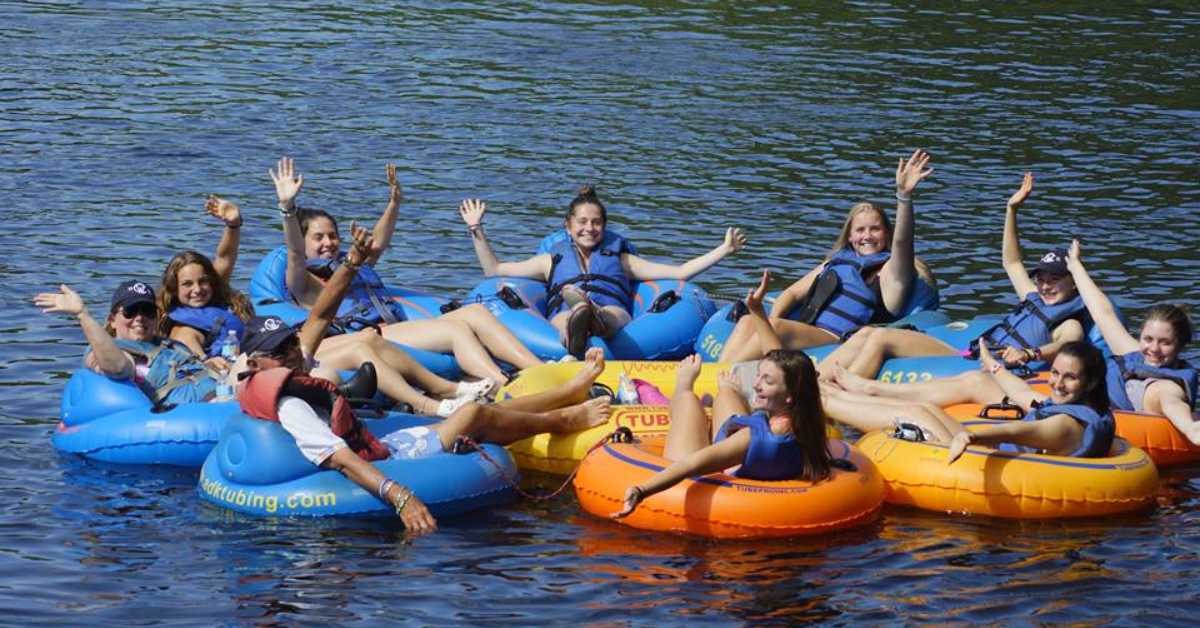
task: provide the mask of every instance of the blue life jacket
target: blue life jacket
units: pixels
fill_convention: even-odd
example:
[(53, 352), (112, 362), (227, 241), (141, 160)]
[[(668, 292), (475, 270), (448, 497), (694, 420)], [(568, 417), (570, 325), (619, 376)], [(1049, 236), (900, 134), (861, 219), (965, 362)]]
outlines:
[(211, 305), (199, 308), (186, 306), (178, 306), (168, 311), (168, 317), (173, 321), (197, 330), (203, 334), (202, 342), (206, 351), (206, 357), (214, 357), (220, 355), (221, 347), (230, 330), (234, 331), (240, 343), (245, 331), (244, 323), (230, 308)]
[(865, 276), (883, 266), (890, 258), (890, 251), (885, 251), (867, 256), (860, 256), (847, 246), (832, 256), (806, 296), (804, 304), (794, 312), (795, 319), (829, 331), (837, 336), (839, 340), (844, 339), (862, 327), (873, 322), (889, 322), (892, 318), (883, 305), (877, 277), (867, 283)]
[(749, 415), (737, 415), (729, 417), (722, 427), (715, 442), (720, 442), (730, 435), (735, 427), (750, 429), (751, 441), (742, 463), (735, 475), (742, 478), (768, 481), (789, 480), (798, 478), (803, 471), (804, 454), (793, 434), (777, 435), (770, 430), (767, 414), (761, 412), (756, 412)]
[[(1115, 437), (1115, 420), (1111, 412), (1101, 415), (1089, 406), (1078, 404), (1052, 404), (1048, 402), (1042, 405), (1037, 405), (1021, 419), (1025, 421), (1036, 421), (1055, 415), (1064, 414), (1070, 416), (1084, 426), (1084, 432), (1080, 446), (1068, 455), (1071, 457), (1106, 457)], [(1039, 452), (1035, 449), (1016, 445), (1002, 448), (1027, 452)]]
[(600, 306), (617, 305), (631, 312), (635, 293), (632, 283), (621, 266), (620, 256), (630, 250), (627, 242), (621, 235), (610, 239), (606, 238), (591, 252), (588, 262), (588, 272), (584, 272), (580, 265), (577, 252), (573, 243), (570, 239), (556, 243), (550, 250), (552, 260), (546, 306), (547, 315), (552, 316), (564, 308), (561, 292), (564, 286), (573, 285), (587, 293), (594, 303)]
[(189, 349), (181, 343), (167, 338), (160, 338), (153, 342), (113, 339), (120, 349), (134, 356), (135, 362), (135, 381), (155, 405), (178, 404), (207, 401), (215, 395), (217, 376)]
[[(371, 266), (363, 264), (357, 272), (337, 312), (333, 326), (343, 330), (357, 330), (377, 324), (388, 324), (407, 320), (402, 307), (391, 298), (379, 274)], [(314, 259), (307, 262), (307, 269), (324, 283), (330, 278), (345, 257), (344, 254), (337, 260)]]
[(1197, 391), (1200, 386), (1200, 370), (1180, 358), (1173, 367), (1156, 367), (1146, 364), (1143, 356), (1139, 350), (1122, 355), (1108, 358), (1106, 381), (1110, 401), (1117, 409), (1129, 411), (1141, 411), (1145, 408), (1137, 408), (1129, 397), (1125, 387), (1126, 381), (1136, 379), (1160, 379), (1174, 381), (1184, 390), (1187, 401), (1194, 411), (1197, 404)]
[[(992, 348), (1011, 346), (1023, 349), (1034, 349), (1052, 341), (1054, 328), (1069, 319), (1078, 319), (1085, 324), (1089, 319), (1084, 301), (1078, 295), (1072, 299), (1048, 306), (1037, 292), (1030, 292), (1005, 319), (981, 335)], [(978, 352), (978, 338), (971, 342), (971, 349), (973, 354)]]

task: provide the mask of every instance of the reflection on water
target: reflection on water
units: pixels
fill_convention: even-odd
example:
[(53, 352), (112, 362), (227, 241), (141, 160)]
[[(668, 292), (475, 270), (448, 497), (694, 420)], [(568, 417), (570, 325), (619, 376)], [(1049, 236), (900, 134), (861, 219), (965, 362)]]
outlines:
[(787, 7), (740, 3), (542, 2), (270, 5), (175, 0), (163, 3), (5, 3), (0, 76), (0, 181), (9, 222), (0, 235), (6, 291), (0, 297), (0, 473), (8, 498), (0, 503), (0, 600), (21, 620), (123, 623), (159, 618), (204, 625), (223, 617), (242, 622), (574, 623), (784, 621), (1179, 622), (1172, 609), (1194, 606), (1200, 549), (1196, 469), (1166, 471), (1155, 511), (1098, 521), (1014, 522), (887, 508), (878, 524), (831, 537), (747, 544), (652, 535), (582, 515), (571, 497), (446, 522), (438, 534), (410, 545), (392, 521), (255, 520), (199, 503), (194, 472), (122, 468), (57, 457), (48, 445), (62, 384), (79, 362), (83, 343), (74, 321), (37, 315), (26, 299), (65, 280), (99, 313), (120, 277), (156, 278), (168, 257), (184, 247), (210, 252), (219, 234), (200, 212), (205, 194), (218, 193), (242, 204), (247, 218), (236, 282), (244, 287), (256, 260), (280, 242), (266, 168), (291, 153), (306, 176), (303, 204), (328, 208), (343, 219), (372, 220), (387, 199), (382, 164), (397, 161), (407, 198), (393, 248), (378, 268), (394, 284), (460, 294), (479, 280), (478, 266), (454, 208), (467, 195), (489, 200), (488, 229), (501, 257), (518, 257), (554, 227), (578, 183), (596, 182), (617, 226), (651, 257), (679, 260), (717, 244), (727, 224), (747, 227), (752, 246), (699, 278), (714, 293), (741, 295), (763, 264), (778, 271), (775, 289), (800, 276), (826, 252), (851, 202), (866, 198), (887, 203), (895, 158), (921, 145), (934, 153), (936, 174), (917, 193), (917, 248), (941, 279), (944, 308), (956, 315), (1001, 311), (1016, 301), (998, 264), (1003, 203), (1028, 168), (1038, 176), (1035, 191), (1020, 213), (1026, 258), (1079, 235), (1093, 276), (1131, 313), (1160, 300), (1200, 306), (1194, 287), (1200, 260), (1193, 242), (1200, 220), (1194, 149), (1200, 142), (1194, 77), (1200, 74), (1200, 13), (1189, 3), (1027, 6), (890, 2)]

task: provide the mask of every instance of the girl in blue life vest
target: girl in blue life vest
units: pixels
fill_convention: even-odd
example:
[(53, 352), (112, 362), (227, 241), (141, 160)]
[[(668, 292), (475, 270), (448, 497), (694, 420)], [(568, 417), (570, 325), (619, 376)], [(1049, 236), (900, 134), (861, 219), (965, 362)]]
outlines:
[(59, 292), (42, 293), (34, 296), (34, 303), (45, 313), (62, 312), (76, 317), (91, 349), (85, 358), (85, 366), (112, 379), (132, 379), (157, 406), (209, 401), (214, 398), (218, 379), (222, 375), (208, 367), (185, 345), (157, 334), (158, 311), (152, 289), (145, 282), (127, 281), (119, 285), (113, 295), (106, 325), (102, 326), (90, 314), (80, 296), (65, 284), (60, 286)]
[[(1031, 276), (1022, 262), (1017, 223), (1017, 211), (1033, 189), (1033, 175), (1027, 171), (1020, 187), (1007, 201), (1002, 247), (1003, 266), (1021, 302), (1003, 321), (981, 337), (998, 350), (1000, 359), (1010, 366), (1022, 365), (1032, 360), (1052, 361), (1058, 350), (1065, 343), (1083, 339), (1087, 310), (1066, 267), (1066, 249), (1055, 249), (1044, 255)], [(823, 378), (831, 378), (839, 366), (856, 375), (873, 378), (885, 360), (895, 357), (958, 355), (961, 351), (940, 340), (920, 332), (895, 328), (864, 327), (822, 362), (820, 368)]]
[(232, 330), (239, 342), (244, 332), (244, 321), (253, 316), (253, 308), (246, 297), (231, 287), (229, 281), (236, 264), (243, 221), (238, 205), (212, 195), (205, 204), (206, 212), (224, 221), (225, 227), (213, 260), (195, 251), (185, 251), (173, 256), (164, 270), (158, 295), (158, 309), (165, 314), (158, 322), (160, 334), (185, 345), (215, 370), (225, 371), (232, 367), (220, 355), (222, 345)]
[(689, 356), (679, 363), (675, 392), (670, 405), (671, 421), (663, 456), (674, 462), (645, 483), (627, 488), (623, 509), (612, 516), (618, 518), (630, 515), (645, 498), (669, 488), (686, 478), (717, 472), (736, 466), (735, 476), (766, 481), (799, 479), (816, 482), (827, 478), (831, 471), (831, 458), (827, 450), (826, 424), (814, 364), (802, 351), (778, 350), (771, 352), (759, 362), (753, 388), (754, 394), (748, 405), (739, 391), (735, 378), (727, 371), (721, 374), (710, 425), (700, 401), (692, 389), (702, 364), (698, 355)]
[[(859, 203), (853, 206), (828, 258), (780, 294), (771, 313), (770, 322), (786, 348), (798, 349), (837, 342), (870, 322), (889, 322), (905, 304), (918, 273), (932, 282), (926, 267), (914, 257), (912, 194), (918, 183), (933, 172), (927, 168), (931, 156), (919, 149), (906, 161), (901, 158), (896, 171), (897, 211), (895, 229), (882, 209), (870, 203)], [(753, 323), (743, 317), (734, 328), (719, 358), (720, 362), (739, 362), (761, 357), (764, 352)]]
[[(374, 244), (371, 254), (342, 305), (344, 310), (349, 302), (356, 306), (355, 321), (364, 318), (377, 324), (382, 335), (386, 340), (435, 352), (452, 352), (461, 368), (467, 373), (501, 385), (509, 380), (492, 356), (522, 370), (542, 363), (482, 304), (466, 305), (435, 319), (407, 320), (398, 317), (378, 291), (383, 288), (382, 280), (374, 270), (374, 265), (389, 247), (398, 215), (398, 207), (403, 197), (394, 166), (388, 163), (389, 202), (373, 229)], [(288, 250), (286, 284), (297, 304), (310, 310), (322, 288), (322, 278), (310, 271), (310, 261), (326, 266), (340, 262), (342, 256), (337, 224), (330, 214), (317, 209), (296, 209), (295, 200), (303, 185), (303, 177), (296, 172), (292, 160), (284, 157), (270, 173), (276, 189)], [(338, 340), (329, 346), (337, 347)]]
[(1079, 241), (1074, 241), (1067, 257), (1067, 267), (1074, 279), (1090, 313), (1112, 353), (1108, 366), (1108, 393), (1116, 409), (1163, 415), (1194, 445), (1200, 445), (1200, 424), (1194, 413), (1197, 403), (1198, 369), (1179, 356), (1192, 339), (1193, 326), (1185, 310), (1173, 304), (1158, 304), (1148, 310), (1140, 332), (1136, 338), (1128, 332), (1117, 316), (1111, 303), (1090, 277), (1081, 262)]
[(501, 262), (495, 255), (483, 229), (486, 204), (477, 199), (464, 200), (458, 210), (471, 235), (476, 253), (486, 277), (501, 276), (529, 277), (546, 282), (548, 287), (547, 316), (571, 354), (581, 356), (590, 334), (609, 337), (630, 322), (634, 295), (632, 282), (660, 279), (688, 280), (745, 246), (745, 236), (740, 228), (728, 228), (722, 243), (710, 251), (681, 265), (671, 265), (652, 262), (630, 252), (624, 238), (605, 238), (607, 210), (591, 186), (584, 186), (569, 204), (564, 226), (570, 238), (558, 244), (553, 252), (536, 255), (520, 262)]

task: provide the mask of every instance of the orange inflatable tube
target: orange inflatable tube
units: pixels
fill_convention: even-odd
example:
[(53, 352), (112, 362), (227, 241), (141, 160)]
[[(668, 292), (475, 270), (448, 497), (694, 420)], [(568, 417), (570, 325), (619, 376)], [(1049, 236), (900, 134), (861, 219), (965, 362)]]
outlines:
[[(829, 447), (835, 458), (851, 463), (854, 471), (835, 469), (829, 479), (818, 483), (795, 481), (758, 481), (717, 474), (687, 479), (667, 490), (649, 497), (630, 515), (619, 521), (640, 529), (691, 534), (715, 538), (767, 538), (818, 534), (868, 523), (878, 516), (884, 494), (883, 480), (875, 467), (860, 451), (841, 440), (830, 440)], [(578, 500), (585, 511), (605, 518), (621, 509), (627, 487), (644, 482), (670, 464), (662, 455), (666, 437), (651, 436), (634, 443), (607, 443), (584, 458), (574, 482)]]
[[(1145, 452), (1118, 438), (1108, 456), (1103, 458), (1082, 458), (1002, 451), (982, 446), (971, 445), (954, 464), (947, 464), (948, 449), (947, 445), (903, 440), (879, 431), (864, 435), (856, 444), (876, 465), (885, 482), (888, 503), (913, 506), (932, 511), (979, 514), (1011, 518), (1051, 518), (1099, 516), (1136, 510), (1152, 504), (1158, 481), (1157, 469)], [(981, 410), (979, 405), (965, 405), (948, 408), (951, 413), (975, 415)], [(999, 422), (977, 419), (963, 422), (968, 429)]]

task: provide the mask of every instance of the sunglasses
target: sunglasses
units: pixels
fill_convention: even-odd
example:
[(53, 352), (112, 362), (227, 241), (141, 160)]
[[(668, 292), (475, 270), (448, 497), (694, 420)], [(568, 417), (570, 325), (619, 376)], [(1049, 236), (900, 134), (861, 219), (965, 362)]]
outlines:
[(123, 306), (121, 310), (124, 316), (131, 319), (139, 315), (143, 315), (149, 318), (155, 318), (157, 315), (157, 308), (154, 304), (143, 302), (128, 306)]

